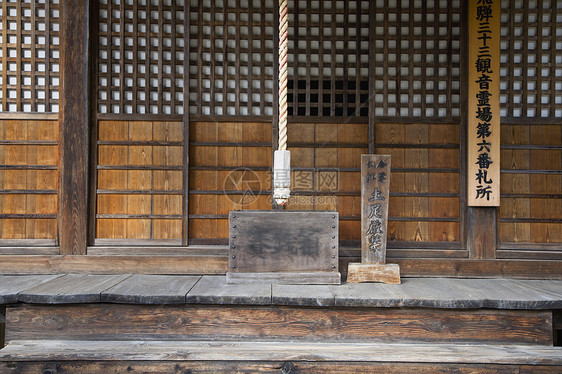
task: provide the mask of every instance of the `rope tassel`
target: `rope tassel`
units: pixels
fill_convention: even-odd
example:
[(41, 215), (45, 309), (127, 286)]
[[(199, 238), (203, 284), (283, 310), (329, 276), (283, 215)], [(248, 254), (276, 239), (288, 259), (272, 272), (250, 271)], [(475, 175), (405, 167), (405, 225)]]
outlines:
[(288, 48), (288, 0), (279, 0), (279, 142), (278, 149), (274, 155), (274, 190), (273, 197), (278, 205), (286, 205), (290, 196), (290, 153), (287, 149), (287, 87), (288, 81), (287, 70)]

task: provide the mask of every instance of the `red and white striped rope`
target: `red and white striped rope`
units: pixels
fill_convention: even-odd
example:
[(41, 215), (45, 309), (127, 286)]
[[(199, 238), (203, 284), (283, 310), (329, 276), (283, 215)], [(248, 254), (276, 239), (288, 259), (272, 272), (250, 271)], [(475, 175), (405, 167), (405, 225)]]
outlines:
[(287, 93), (288, 76), (287, 69), (288, 43), (288, 0), (279, 0), (279, 145), (278, 150), (287, 150)]

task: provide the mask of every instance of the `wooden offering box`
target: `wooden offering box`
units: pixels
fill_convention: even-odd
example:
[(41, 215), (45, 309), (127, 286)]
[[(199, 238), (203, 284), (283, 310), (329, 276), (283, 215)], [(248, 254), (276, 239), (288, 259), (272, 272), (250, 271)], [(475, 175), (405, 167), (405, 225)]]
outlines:
[(298, 284), (341, 284), (341, 276), (338, 270), (338, 213), (333, 211), (253, 211), (248, 210), (229, 212), (229, 271), (227, 275), (227, 283), (261, 283)]

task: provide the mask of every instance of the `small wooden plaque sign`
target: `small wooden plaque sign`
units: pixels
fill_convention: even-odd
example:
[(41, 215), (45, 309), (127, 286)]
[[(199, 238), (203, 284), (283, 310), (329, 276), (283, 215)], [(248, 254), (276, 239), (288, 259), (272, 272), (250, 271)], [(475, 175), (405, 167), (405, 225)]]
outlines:
[(361, 240), (361, 247), (362, 263), (349, 263), (347, 282), (360, 282), (377, 281), (389, 283), (400, 283), (399, 267), (395, 264), (386, 265), (386, 256), (389, 196), (391, 155), (376, 155), (368, 154), (361, 156), (361, 188), (362, 208), (361, 219), (362, 223)]
[(229, 271), (227, 275), (227, 283), (251, 283), (260, 282), (294, 284), (341, 284), (341, 278), (338, 268), (338, 213), (333, 211), (255, 211), (245, 210), (229, 212)]

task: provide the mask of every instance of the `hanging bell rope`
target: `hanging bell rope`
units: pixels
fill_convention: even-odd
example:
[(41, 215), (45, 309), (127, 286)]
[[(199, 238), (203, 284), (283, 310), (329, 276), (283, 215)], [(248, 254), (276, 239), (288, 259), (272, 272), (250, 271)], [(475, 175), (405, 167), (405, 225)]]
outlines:
[(273, 197), (278, 205), (286, 205), (290, 196), (290, 153), (287, 149), (287, 93), (288, 77), (287, 73), (288, 39), (288, 0), (279, 0), (279, 138), (278, 149), (274, 154), (274, 188)]

